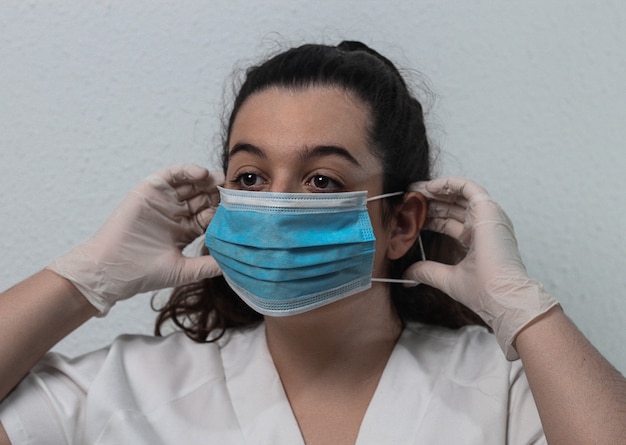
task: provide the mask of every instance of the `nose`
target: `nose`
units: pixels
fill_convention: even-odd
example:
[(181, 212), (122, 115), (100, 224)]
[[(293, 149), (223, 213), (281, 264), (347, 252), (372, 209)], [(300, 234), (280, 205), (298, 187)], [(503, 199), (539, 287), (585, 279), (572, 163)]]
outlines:
[(300, 193), (304, 191), (301, 184), (299, 180), (296, 176), (292, 171), (288, 170), (282, 171), (275, 171), (270, 180), (268, 191), (272, 192), (281, 193)]

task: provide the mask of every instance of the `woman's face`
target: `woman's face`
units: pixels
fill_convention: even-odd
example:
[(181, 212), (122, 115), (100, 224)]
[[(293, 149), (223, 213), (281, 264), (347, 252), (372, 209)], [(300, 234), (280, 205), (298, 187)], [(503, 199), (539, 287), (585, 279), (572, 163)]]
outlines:
[[(320, 86), (307, 88), (295, 91), (281, 88), (273, 88), (251, 95), (241, 107), (233, 123), (230, 136), (228, 168), (226, 174), (226, 187), (241, 190), (298, 193), (306, 192), (315, 193), (355, 191), (367, 190), (369, 198), (382, 193), (383, 171), (381, 160), (373, 155), (369, 146), (367, 133), (370, 117), (368, 108), (360, 100), (340, 89)], [(384, 256), (387, 234), (382, 223), (382, 201), (369, 202), (368, 207), (376, 238), (375, 277), (384, 276)]]

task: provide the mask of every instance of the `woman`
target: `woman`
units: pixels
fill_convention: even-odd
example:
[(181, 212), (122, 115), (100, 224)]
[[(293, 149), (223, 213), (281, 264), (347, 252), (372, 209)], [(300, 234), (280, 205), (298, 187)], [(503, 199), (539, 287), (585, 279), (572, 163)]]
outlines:
[[(54, 261), (51, 266), (6, 292), (0, 301), (2, 344), (0, 351), (0, 395), (4, 398), (38, 361), (36, 368), (0, 406), (0, 418), (7, 433), (0, 433), (0, 444), (25, 442), (110, 443), (360, 443), (619, 443), (624, 437), (626, 394), (624, 379), (593, 348), (565, 316), (555, 300), (525, 275), (509, 220), (480, 186), (457, 178), (430, 180), (430, 155), (421, 109), (392, 63), (364, 45), (346, 41), (336, 47), (309, 45), (289, 50), (250, 70), (236, 99), (225, 133), (223, 179), (196, 166), (173, 167), (150, 177), (135, 190), (90, 241)], [(185, 331), (164, 338), (122, 337), (107, 349), (70, 361), (44, 353), (76, 326), (135, 293), (180, 285), (161, 313), (156, 330), (170, 318)], [(208, 228), (205, 239), (211, 254), (185, 259), (180, 250)], [(218, 190), (222, 201), (216, 212)]]

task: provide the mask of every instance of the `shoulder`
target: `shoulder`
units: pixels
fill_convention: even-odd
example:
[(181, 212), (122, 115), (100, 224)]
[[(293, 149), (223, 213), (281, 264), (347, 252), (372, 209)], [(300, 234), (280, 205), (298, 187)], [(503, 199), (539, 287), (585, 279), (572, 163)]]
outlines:
[(72, 393), (81, 399), (85, 397), (110, 406), (139, 408), (143, 412), (193, 394), (205, 394), (222, 391), (226, 380), (223, 356), (235, 346), (228, 338), (236, 339), (240, 350), (245, 343), (254, 341), (254, 330), (229, 330), (223, 338), (215, 342), (199, 343), (189, 338), (181, 331), (162, 337), (139, 335), (120, 335), (106, 348), (71, 359), (58, 354), (48, 354), (31, 373), (47, 388), (46, 392), (64, 394)]
[[(506, 359), (495, 338), (487, 329), (479, 326), (467, 326), (456, 330), (416, 323), (407, 325), (398, 343), (401, 353), (397, 354), (404, 378), (402, 388), (417, 387), (421, 398), (425, 399), (424, 416), (418, 436), (426, 442), (447, 443), (543, 443), (538, 438), (542, 436), (541, 427), (537, 412), (520, 360), (513, 362)], [(441, 419), (453, 422), (456, 428), (441, 429)]]
[(74, 366), (88, 369), (92, 368), (97, 370), (108, 364), (117, 363), (123, 363), (125, 367), (150, 367), (157, 363), (163, 363), (163, 359), (169, 359), (168, 361), (180, 363), (190, 360), (196, 361), (214, 353), (215, 346), (195, 342), (188, 338), (180, 331), (164, 337), (157, 337), (145, 335), (126, 334), (118, 336), (111, 344), (103, 348), (77, 357), (71, 358), (53, 352), (46, 355), (33, 371), (36, 372), (61, 365), (65, 363), (69, 366)]
[(399, 342), (419, 361), (430, 363), (435, 367), (441, 367), (441, 371), (446, 374), (453, 374), (456, 380), (472, 382), (479, 376), (483, 377), (490, 375), (506, 381), (512, 380), (521, 369), (520, 361), (514, 362), (507, 361), (501, 350), (494, 335), (485, 328), (475, 325), (454, 329), (416, 323), (407, 325)]
[(486, 351), (493, 353), (499, 349), (495, 336), (482, 326), (474, 325), (465, 326), (458, 329), (451, 329), (439, 326), (416, 323), (408, 323), (401, 337), (405, 337), (408, 344), (415, 344), (427, 348), (431, 345), (433, 347), (458, 348), (464, 350), (468, 348)]
[(194, 386), (216, 379), (223, 379), (224, 372), (222, 357), (225, 349), (243, 349), (246, 343), (250, 343), (255, 333), (254, 329), (246, 330), (229, 330), (222, 339), (214, 342), (200, 343), (192, 340), (183, 333), (178, 331), (163, 337), (143, 335), (120, 335), (108, 347), (74, 358), (68, 358), (58, 353), (48, 353), (32, 371), (35, 374), (72, 381), (85, 391), (89, 388), (111, 385), (133, 388), (153, 387), (162, 389), (172, 387), (171, 382), (186, 383)]
[(49, 353), (14, 391), (7, 402), (0, 406), (0, 416), (11, 431), (24, 430), (31, 434), (41, 434), (41, 439), (32, 443), (61, 443), (70, 433), (82, 443), (130, 443), (151, 443), (155, 442), (149, 438), (169, 438), (163, 442), (176, 443), (186, 437), (196, 437), (195, 443), (209, 431), (223, 432), (223, 443), (231, 443), (240, 434), (236, 427), (223, 430), (224, 425), (235, 425), (229, 394), (227, 371), (224, 357), (245, 349), (246, 344), (258, 342), (255, 329), (229, 331), (220, 341), (198, 344), (179, 331), (165, 337), (124, 335), (117, 338), (109, 347), (78, 357), (69, 359), (59, 354)]

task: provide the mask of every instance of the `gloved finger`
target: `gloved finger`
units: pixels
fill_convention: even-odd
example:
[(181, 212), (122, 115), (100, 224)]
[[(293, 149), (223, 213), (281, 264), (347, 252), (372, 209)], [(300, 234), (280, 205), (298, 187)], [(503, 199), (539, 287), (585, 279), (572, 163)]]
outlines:
[(429, 230), (447, 235), (459, 241), (467, 247), (471, 241), (471, 232), (467, 230), (467, 225), (454, 219), (446, 218), (428, 218), (424, 224), (424, 230)]
[(449, 177), (445, 178), (440, 178), (430, 181), (426, 185), (426, 190), (435, 196), (442, 197), (448, 196), (461, 197), (469, 201), (476, 195), (488, 195), (488, 192), (480, 185), (468, 179), (455, 177)]
[(449, 193), (444, 193), (438, 194), (434, 193), (428, 189), (428, 185), (429, 185), (431, 181), (423, 181), (421, 182), (415, 182), (409, 185), (408, 191), (413, 191), (418, 192), (425, 196), (429, 202), (435, 201), (433, 202), (441, 201), (439, 202), (457, 203), (462, 206), (466, 206), (467, 200), (461, 196), (455, 194)]
[(195, 218), (198, 224), (202, 231), (205, 231), (208, 227), (217, 209), (213, 206), (209, 207), (196, 214)]
[(432, 261), (420, 261), (410, 266), (403, 274), (403, 279), (412, 280), (438, 289), (451, 296), (452, 293), (450, 287), (450, 277), (454, 270), (455, 266), (446, 265)]
[(154, 174), (162, 178), (170, 185), (175, 188), (180, 185), (198, 181), (209, 178), (210, 174), (207, 169), (194, 164), (180, 164), (168, 167), (167, 167)]
[(465, 221), (467, 212), (467, 208), (453, 203), (446, 203), (438, 201), (434, 202), (431, 202), (428, 207), (427, 216), (429, 218), (449, 218), (463, 223)]
[(200, 194), (186, 200), (189, 210), (190, 214), (194, 215), (206, 209), (211, 207), (215, 207), (209, 195), (205, 194)]
[(221, 170), (212, 170), (208, 173), (210, 173), (210, 177), (212, 180), (212, 186), (223, 186), (225, 182), (225, 176), (223, 171)]
[[(176, 191), (180, 199), (183, 200), (201, 194), (209, 194), (216, 205), (219, 203), (219, 192), (216, 186), (220, 186), (224, 184), (224, 176), (222, 172), (218, 171), (210, 171), (208, 177), (183, 183), (177, 183), (175, 186)], [(213, 199), (215, 196), (217, 199)]]
[(458, 203), (459, 205), (466, 206), (467, 202), (473, 197), (477, 195), (489, 195), (483, 187), (472, 181), (464, 178), (452, 177), (444, 177), (425, 182), (417, 182), (410, 185), (409, 188), (412, 191), (417, 191), (421, 193), (429, 199), (433, 200)]
[(208, 187), (203, 187), (198, 181), (194, 183), (188, 183), (177, 185), (175, 188), (177, 195), (180, 200), (186, 200), (194, 197), (200, 194), (208, 194)]
[(208, 255), (204, 255), (198, 257), (188, 258), (184, 258), (181, 269), (179, 271), (179, 279), (177, 284), (180, 285), (196, 282), (206, 278), (211, 278), (222, 274), (221, 270), (214, 258)]
[(472, 199), (469, 205), (470, 209), (467, 216), (466, 225), (474, 230), (479, 225), (486, 224), (490, 222), (497, 222), (502, 221), (509, 222), (509, 219), (499, 205), (494, 201), (484, 195), (476, 195), (475, 199)]
[(434, 202), (438, 202), (455, 203), (463, 207), (467, 207), (467, 200), (462, 195), (458, 195), (448, 190), (444, 192), (438, 193), (434, 193), (428, 189), (429, 185), (431, 181), (425, 181), (423, 182), (416, 182), (409, 185), (408, 190), (411, 191), (415, 191), (421, 193), (430, 203)]
[(155, 210), (163, 215), (169, 215), (179, 217), (185, 217), (188, 213), (186, 205), (179, 200), (174, 189), (167, 183), (165, 179), (155, 174), (149, 176), (134, 189), (129, 192), (126, 198), (108, 219), (119, 218), (124, 221), (132, 221), (131, 215), (138, 216), (138, 214), (150, 209)]

